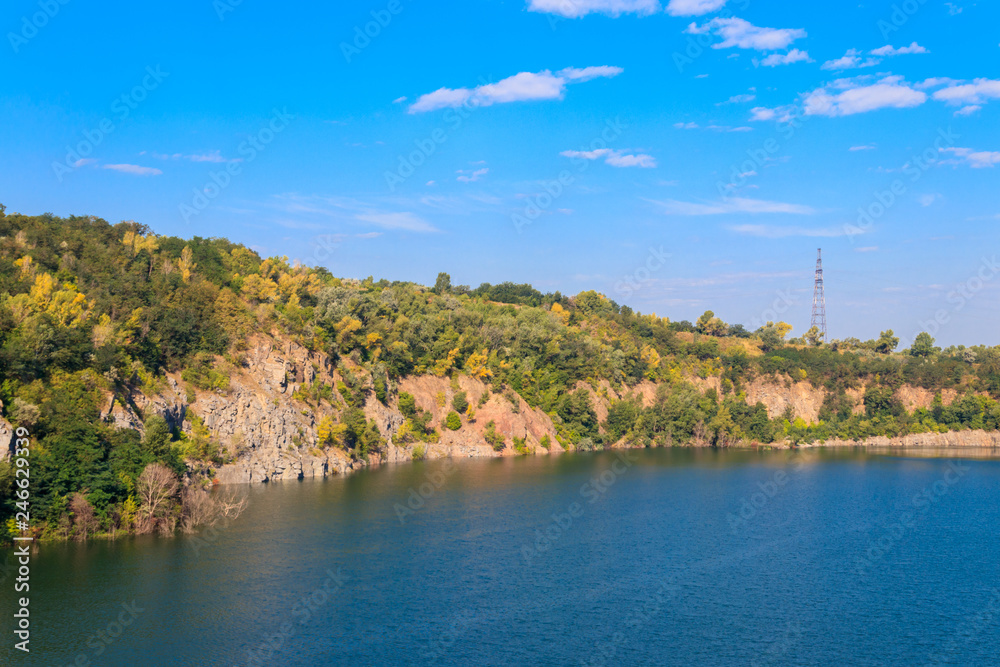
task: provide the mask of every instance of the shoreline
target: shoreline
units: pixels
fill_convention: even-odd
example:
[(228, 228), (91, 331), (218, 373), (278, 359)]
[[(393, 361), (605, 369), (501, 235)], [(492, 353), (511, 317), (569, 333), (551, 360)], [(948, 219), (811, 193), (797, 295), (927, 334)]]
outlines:
[[(861, 440), (834, 439), (820, 442), (793, 444), (787, 441), (765, 444), (743, 444), (724, 447), (687, 445), (674, 445), (670, 448), (702, 450), (706, 449), (756, 451), (769, 450), (777, 451), (856, 448), (881, 449), (933, 449), (952, 450), (971, 449), (1000, 451), (1000, 431), (966, 430), (941, 433), (922, 433), (896, 437), (878, 436)], [(303, 480), (309, 478), (325, 478), (329, 476), (346, 475), (365, 469), (374, 469), (386, 464), (413, 463), (412, 448), (405, 448), (389, 444), (385, 455), (379, 460), (349, 462), (343, 458), (330, 456), (323, 466), (299, 467), (297, 476), (265, 476), (259, 479), (236, 480), (216, 483), (215, 487)], [(586, 453), (573, 449), (565, 450), (555, 443), (549, 450), (535, 448), (524, 454), (517, 454), (508, 448), (498, 452), (483, 446), (463, 447), (435, 444), (427, 445), (425, 455), (418, 460), (428, 460), (475, 458), (510, 458), (519, 456), (560, 455), (571, 453)], [(257, 461), (249, 460), (244, 462), (224, 465), (217, 472), (217, 476), (230, 478), (261, 464)], [(631, 446), (620, 441), (605, 449), (592, 451), (611, 451), (625, 449), (661, 449), (661, 447)], [(308, 470), (314, 474), (304, 474)]]

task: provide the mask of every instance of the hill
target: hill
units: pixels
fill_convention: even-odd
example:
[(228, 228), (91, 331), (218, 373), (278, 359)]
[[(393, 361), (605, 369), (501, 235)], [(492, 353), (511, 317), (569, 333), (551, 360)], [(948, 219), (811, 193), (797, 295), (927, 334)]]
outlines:
[(285, 258), (267, 258), (223, 239), (164, 237), (133, 221), (112, 225), (98, 218), (8, 215), (0, 206), (0, 445), (0, 492), (4, 539), (15, 531), (14, 428), (30, 432), (31, 507), (34, 529), (41, 537), (82, 537), (96, 533), (169, 531), (211, 522), (238, 510), (238, 502), (205, 491), (216, 482), (242, 482), (328, 474), (381, 462), (427, 456), (497, 455), (628, 446), (777, 446), (975, 430), (996, 431), (1000, 425), (1000, 348), (939, 348), (924, 334), (904, 352), (891, 331), (872, 341), (820, 341), (813, 332), (787, 342), (788, 325), (773, 322), (753, 333), (707, 313), (694, 324), (635, 312), (592, 290), (570, 297), (517, 284), (454, 286), (443, 272), (432, 288), (411, 283), (337, 278), (324, 268), (295, 266)]

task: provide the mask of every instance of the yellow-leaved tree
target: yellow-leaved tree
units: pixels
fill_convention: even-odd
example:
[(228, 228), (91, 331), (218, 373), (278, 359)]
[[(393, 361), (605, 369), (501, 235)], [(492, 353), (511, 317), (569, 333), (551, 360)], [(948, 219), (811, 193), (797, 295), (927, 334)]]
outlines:
[(66, 283), (59, 287), (55, 279), (48, 272), (37, 276), (28, 294), (19, 294), (10, 299), (9, 305), (15, 319), (19, 324), (32, 314), (47, 313), (64, 326), (75, 328), (87, 320), (93, 307), (93, 302), (89, 302), (73, 283)]
[(487, 367), (488, 355), (486, 348), (481, 351), (475, 352), (466, 360), (465, 369), (469, 376), (482, 379), (486, 379), (492, 377), (492, 371)]

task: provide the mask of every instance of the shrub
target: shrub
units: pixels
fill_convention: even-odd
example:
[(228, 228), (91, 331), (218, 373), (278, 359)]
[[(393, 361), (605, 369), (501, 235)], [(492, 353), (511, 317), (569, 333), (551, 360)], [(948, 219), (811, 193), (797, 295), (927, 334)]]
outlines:
[(406, 392), (400, 392), (399, 397), (399, 411), (405, 416), (412, 419), (417, 414), (416, 405), (414, 396)]
[(504, 448), (506, 444), (504, 436), (496, 431), (495, 422), (489, 421), (484, 436), (486, 440), (492, 447), (496, 451), (500, 451)]
[(465, 413), (469, 405), (465, 391), (458, 391), (453, 397), (452, 402), (452, 406), (455, 411), (459, 413)]
[(457, 431), (461, 428), (462, 424), (460, 416), (457, 412), (452, 411), (448, 413), (445, 424), (447, 428), (453, 431)]

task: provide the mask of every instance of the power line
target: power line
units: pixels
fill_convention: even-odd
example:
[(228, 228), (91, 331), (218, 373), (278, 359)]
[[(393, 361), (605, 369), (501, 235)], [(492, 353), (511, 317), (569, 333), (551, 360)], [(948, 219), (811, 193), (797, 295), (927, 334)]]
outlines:
[(825, 297), (823, 271), (821, 253), (821, 249), (817, 250), (817, 260), (815, 274), (814, 293), (812, 309), (811, 327), (817, 327), (823, 336), (822, 341), (827, 342), (827, 325), (825, 307)]

